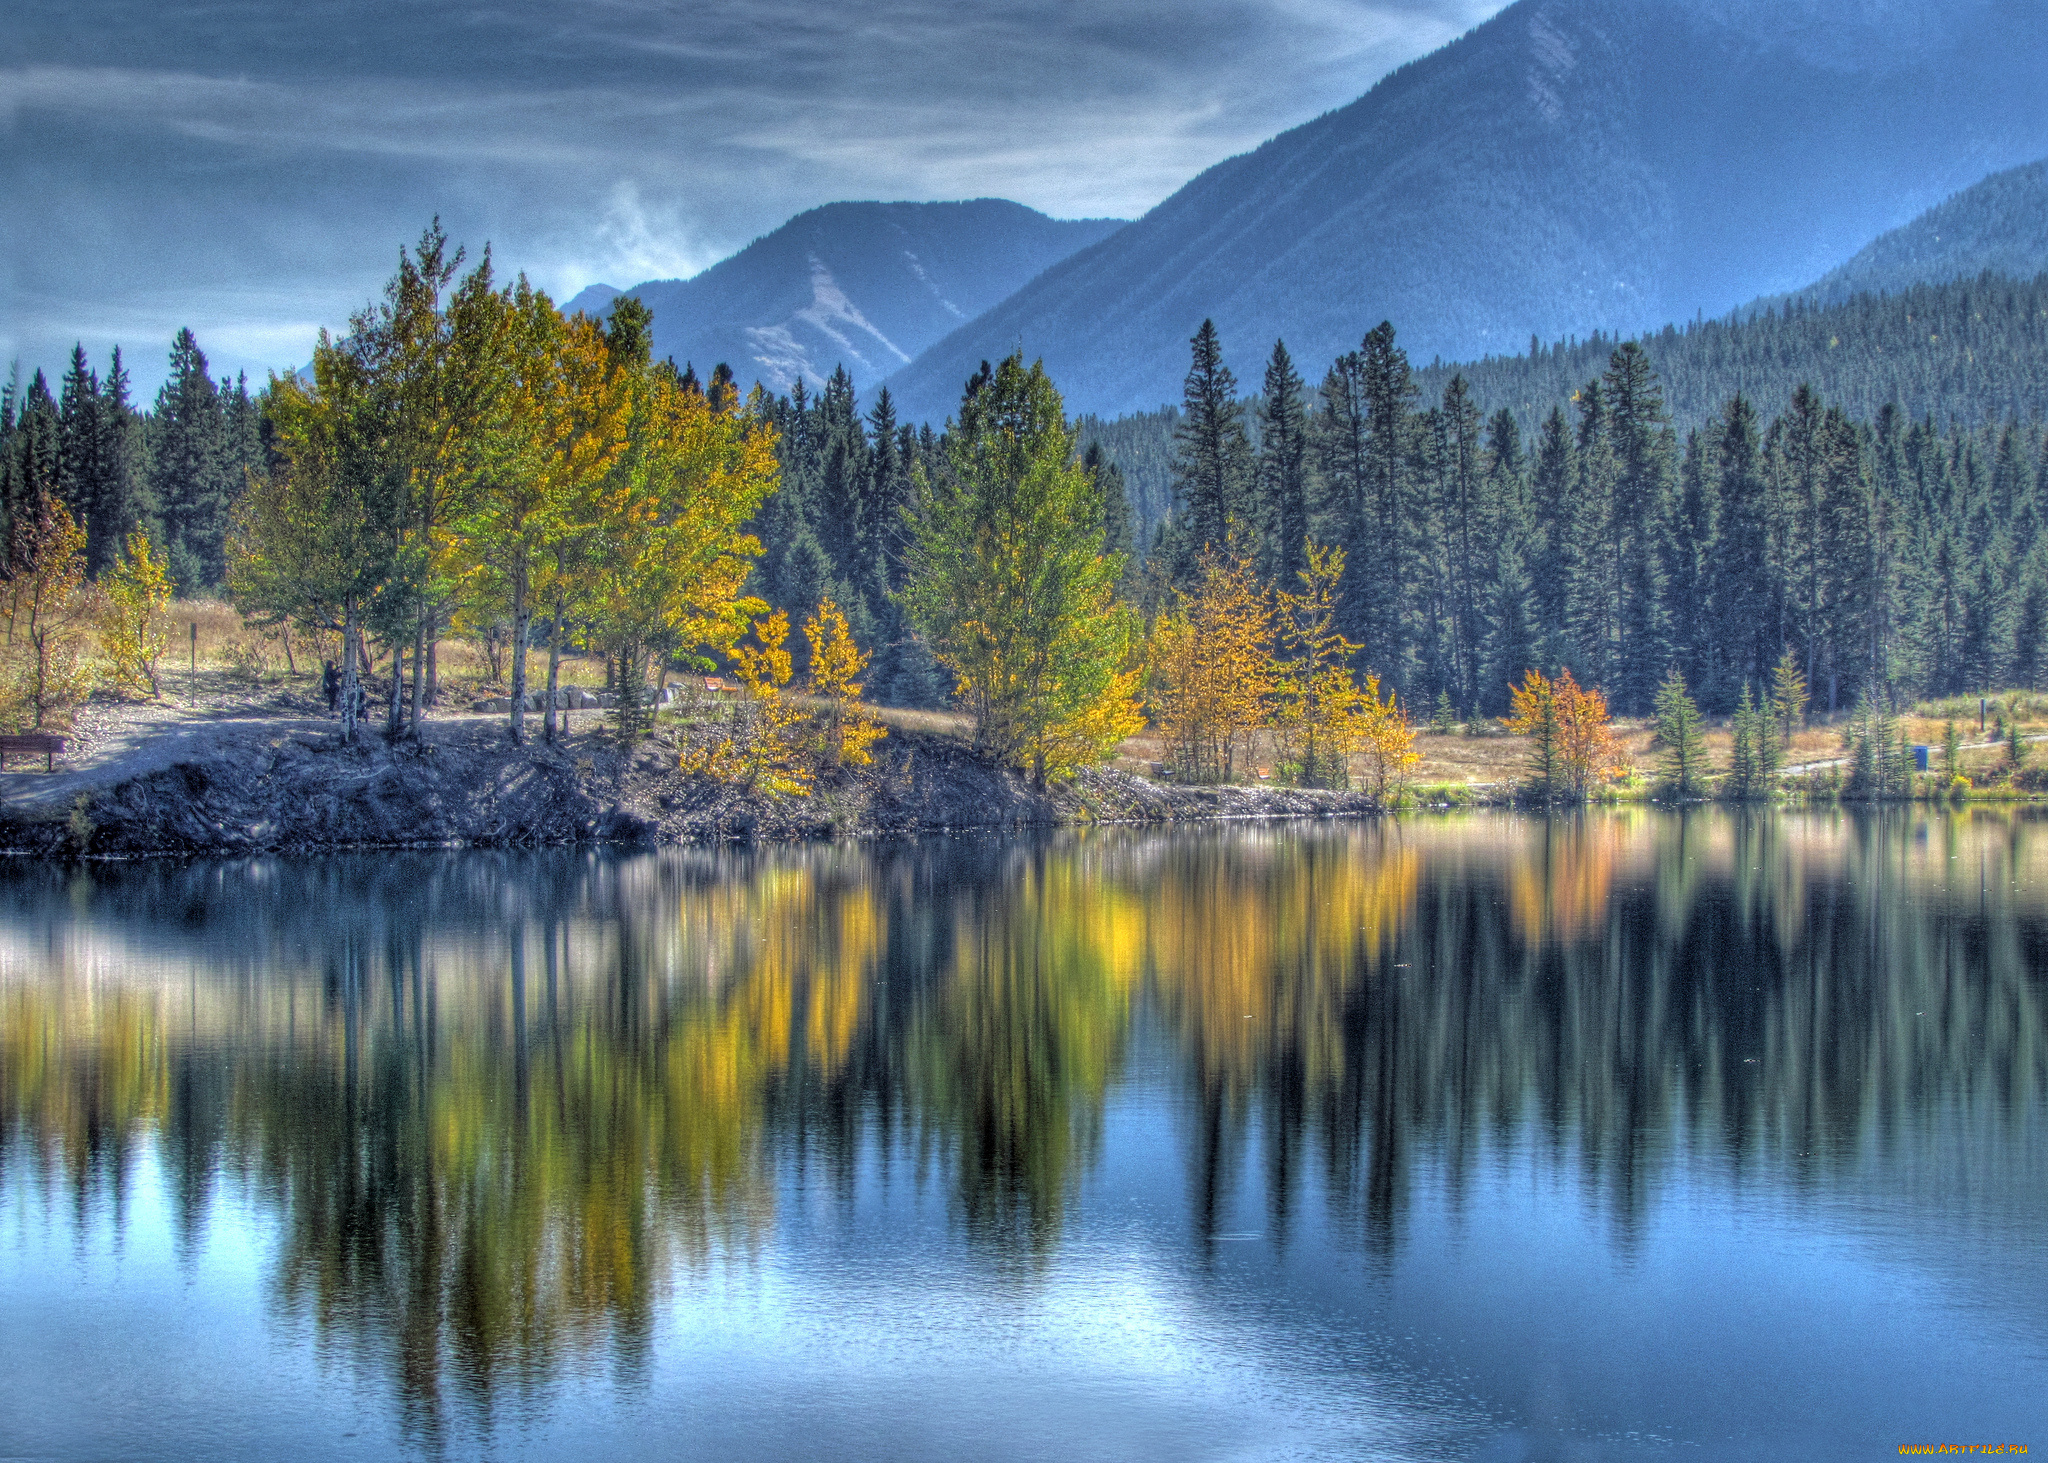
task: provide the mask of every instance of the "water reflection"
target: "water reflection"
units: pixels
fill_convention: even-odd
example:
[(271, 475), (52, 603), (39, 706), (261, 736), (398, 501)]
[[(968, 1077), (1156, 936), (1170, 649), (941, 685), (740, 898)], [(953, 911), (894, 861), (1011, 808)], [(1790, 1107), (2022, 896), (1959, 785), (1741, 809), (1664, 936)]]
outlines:
[(1106, 1111), (1140, 1052), (1156, 1052), (1173, 1104), (1191, 1242), (1211, 1258), (1247, 1171), (1255, 1171), (1275, 1243), (1314, 1223), (1383, 1269), (1401, 1253), (1418, 1164), (1442, 1175), (1455, 1210), (1489, 1152), (1525, 1147), (1595, 1197), (1623, 1250), (1679, 1159), (1814, 1188), (1870, 1151), (1942, 1144), (2008, 1165), (2011, 1135), (2048, 1095), (2041, 822), (2015, 814), (1478, 816), (1448, 821), (763, 851), (407, 855), (77, 869), (10, 865), (0, 888), (0, 1180), (52, 1213), (125, 1212), (143, 1151), (160, 1152), (181, 1245), (197, 1245), (221, 1189), (250, 1194), (280, 1225), (269, 1303), (389, 1385), (411, 1437), (442, 1440), (457, 1416), (540, 1399), (572, 1363), (644, 1374), (667, 1288), (714, 1257), (753, 1254), (776, 1230), (791, 1171), (851, 1199), (863, 1164), (901, 1159), (943, 1192), (957, 1233), (985, 1258), (1028, 1274), (1062, 1243), (1103, 1154)]

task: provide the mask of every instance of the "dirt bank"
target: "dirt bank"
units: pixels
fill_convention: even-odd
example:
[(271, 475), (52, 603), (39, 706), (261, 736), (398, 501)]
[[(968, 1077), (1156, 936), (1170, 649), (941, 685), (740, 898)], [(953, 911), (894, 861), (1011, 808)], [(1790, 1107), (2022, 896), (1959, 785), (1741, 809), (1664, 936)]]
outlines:
[(510, 747), (502, 717), (453, 717), (429, 723), (423, 742), (388, 745), (372, 731), (354, 748), (340, 746), (331, 724), (294, 699), (288, 703), (158, 711), (150, 717), (83, 718), (79, 751), (58, 774), (12, 770), (0, 777), (0, 849), (41, 856), (171, 854), (414, 845), (527, 845), (606, 841), (683, 842), (742, 838), (787, 839), (1088, 822), (1159, 822), (1200, 819), (1329, 817), (1373, 811), (1366, 796), (1260, 788), (1174, 788), (1126, 773), (1092, 769), (1074, 783), (1039, 793), (1015, 773), (981, 760), (955, 738), (899, 730), (878, 746), (874, 766), (833, 772), (806, 798), (773, 797), (678, 772), (676, 748), (664, 733), (627, 752), (600, 730), (579, 730), (558, 747)]

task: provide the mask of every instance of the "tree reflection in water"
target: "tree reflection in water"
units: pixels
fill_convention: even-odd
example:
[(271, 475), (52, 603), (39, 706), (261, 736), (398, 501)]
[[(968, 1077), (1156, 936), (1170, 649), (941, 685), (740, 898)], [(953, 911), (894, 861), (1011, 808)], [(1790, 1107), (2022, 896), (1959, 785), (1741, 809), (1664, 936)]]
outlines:
[(1551, 819), (1514, 817), (743, 852), (431, 854), (79, 869), (12, 866), (0, 892), (0, 1163), (53, 1210), (122, 1209), (141, 1151), (159, 1150), (188, 1244), (221, 1184), (242, 1186), (281, 1220), (274, 1303), (395, 1387), (412, 1435), (433, 1441), (460, 1411), (532, 1404), (579, 1357), (644, 1369), (666, 1285), (695, 1266), (763, 1244), (795, 1166), (850, 1193), (863, 1161), (903, 1153), (944, 1189), (959, 1226), (986, 1254), (1029, 1266), (1055, 1248), (1103, 1142), (1105, 1113), (1136, 1041), (1158, 1040), (1177, 1075), (1192, 1234), (1209, 1244), (1249, 1153), (1257, 1151), (1274, 1234), (1283, 1239), (1311, 1189), (1370, 1256), (1395, 1254), (1418, 1154), (1461, 1189), (1485, 1155), (1528, 1135), (1600, 1197), (1625, 1240), (1677, 1154), (1707, 1154), (1737, 1173), (1765, 1162), (1816, 1182), (1870, 1143), (1913, 1143), (1937, 1108), (1983, 1131), (2013, 1122), (2048, 1091), (2037, 820), (2030, 814), (1739, 815), (1629, 812)]

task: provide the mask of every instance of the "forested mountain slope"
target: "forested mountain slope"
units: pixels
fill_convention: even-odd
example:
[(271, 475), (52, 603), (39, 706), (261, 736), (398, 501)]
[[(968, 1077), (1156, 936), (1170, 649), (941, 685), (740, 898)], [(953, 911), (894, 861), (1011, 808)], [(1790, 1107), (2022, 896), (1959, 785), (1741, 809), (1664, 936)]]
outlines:
[[(1972, 426), (1988, 419), (2048, 422), (2048, 274), (2024, 281), (1989, 276), (1913, 287), (1889, 296), (1863, 295), (1827, 307), (1789, 301), (1748, 319), (1735, 316), (1664, 329), (1637, 337), (1660, 378), (1671, 421), (1681, 433), (1714, 421), (1731, 395), (1741, 391), (1762, 409), (1778, 410), (1803, 383), (1859, 420), (1872, 420), (1889, 404), (1911, 419)], [(1618, 342), (1612, 335), (1554, 344), (1535, 352), (1419, 368), (1414, 377), (1426, 400), (1440, 396), (1453, 377), (1462, 376), (1484, 411), (1509, 410), (1525, 434), (1533, 433), (1554, 406), (1569, 406), (1575, 393), (1604, 370)], [(1173, 435), (1181, 413), (1168, 409), (1084, 423), (1083, 442), (1098, 441), (1122, 471), (1142, 530), (1147, 531), (1170, 508)], [(1313, 387), (1329, 362), (1296, 361)]]
[(1895, 292), (1919, 283), (1947, 281), (1989, 272), (2027, 279), (2048, 270), (2048, 159), (1988, 176), (1899, 228), (1880, 236), (1843, 264), (1796, 293), (1801, 298), (1823, 303), (1840, 302), (1858, 293)]
[(1017, 348), (1043, 360), (1075, 410), (1110, 415), (1174, 400), (1186, 342), (1205, 316), (1215, 320), (1245, 376), (1280, 337), (1300, 361), (1330, 360), (1383, 318), (1396, 321), (1415, 360), (1469, 358), (1592, 331), (1630, 333), (1805, 285), (1873, 238), (1989, 172), (2048, 154), (2048, 89), (2037, 84), (2048, 48), (2048, 11), (2031, 0), (1520, 0), (1457, 42), (1388, 76), (1358, 101), (1206, 171), (1137, 222), (1053, 268), (890, 378), (906, 417), (941, 421), (977, 363)]
[[(654, 309), (654, 354), (693, 364), (702, 377), (719, 361), (730, 363), (743, 390), (758, 379), (775, 392), (786, 392), (800, 374), (816, 388), (842, 363), (857, 386), (869, 386), (1051, 265), (1122, 227), (1121, 220), (1058, 220), (1004, 199), (944, 203), (835, 203), (808, 211), (690, 280), (649, 281), (626, 290)], [(567, 309), (599, 314), (620, 291), (599, 284), (568, 301)]]

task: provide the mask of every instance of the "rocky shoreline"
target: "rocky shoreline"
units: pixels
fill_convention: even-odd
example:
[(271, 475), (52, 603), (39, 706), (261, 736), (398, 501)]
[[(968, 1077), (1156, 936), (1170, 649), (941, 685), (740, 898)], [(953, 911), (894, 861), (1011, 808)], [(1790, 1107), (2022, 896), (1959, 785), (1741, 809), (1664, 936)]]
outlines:
[(436, 846), (532, 846), (606, 842), (673, 843), (738, 840), (792, 840), (1082, 824), (1353, 817), (1378, 811), (1369, 795), (1258, 787), (1182, 788), (1112, 769), (1090, 769), (1073, 782), (1040, 792), (1014, 771), (987, 762), (952, 737), (897, 731), (877, 747), (873, 766), (834, 770), (806, 797), (777, 797), (679, 772), (675, 745), (660, 735), (628, 751), (600, 732), (581, 733), (557, 747), (510, 747), (502, 720), (462, 719), (431, 724), (424, 742), (389, 745), (372, 732), (356, 747), (342, 747), (331, 731), (309, 721), (251, 722), (187, 748), (161, 765), (44, 777), (12, 772), (0, 779), (0, 851), (35, 857), (124, 857)]

